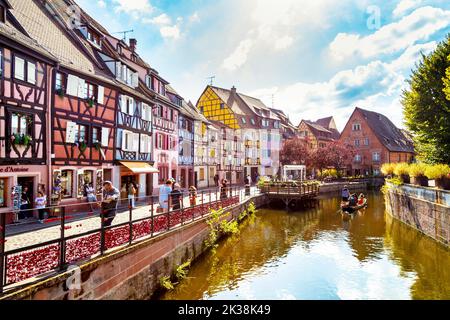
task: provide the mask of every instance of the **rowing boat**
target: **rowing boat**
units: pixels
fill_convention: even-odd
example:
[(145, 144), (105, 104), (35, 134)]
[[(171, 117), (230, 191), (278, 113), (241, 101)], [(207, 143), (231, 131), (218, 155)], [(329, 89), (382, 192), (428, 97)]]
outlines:
[(343, 212), (350, 213), (350, 214), (355, 213), (360, 210), (363, 209), (367, 208), (368, 204), (367, 203), (367, 199), (364, 199), (364, 203), (362, 205), (352, 206), (348, 205), (348, 203), (342, 202), (341, 205), (341, 209)]

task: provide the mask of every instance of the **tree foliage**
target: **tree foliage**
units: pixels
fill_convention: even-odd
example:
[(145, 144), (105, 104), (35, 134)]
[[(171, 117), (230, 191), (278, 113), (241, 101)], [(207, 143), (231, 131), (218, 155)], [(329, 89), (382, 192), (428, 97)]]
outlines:
[(448, 58), (450, 54), (450, 36), (447, 39), (439, 44), (434, 52), (427, 56), (423, 55), (421, 60), (408, 82), (410, 87), (403, 92), (402, 102), (403, 106), (406, 126), (412, 133), (419, 159), (429, 163), (450, 163), (450, 99), (450, 61)]
[(308, 149), (308, 143), (307, 139), (301, 138), (296, 136), (295, 138), (285, 141), (283, 145), (282, 149), (280, 153), (280, 160), (283, 165), (306, 165), (308, 162), (310, 157), (310, 153)]
[(347, 164), (351, 163), (356, 154), (356, 151), (353, 146), (344, 143), (339, 141), (334, 141), (327, 146), (326, 151), (328, 165), (338, 170), (338, 171), (346, 167)]

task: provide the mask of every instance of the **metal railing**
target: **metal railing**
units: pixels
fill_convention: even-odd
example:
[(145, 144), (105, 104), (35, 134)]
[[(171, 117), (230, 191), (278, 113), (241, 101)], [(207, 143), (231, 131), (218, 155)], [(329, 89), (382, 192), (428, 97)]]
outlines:
[[(119, 201), (114, 225), (106, 226), (101, 219), (96, 220), (94, 215), (86, 215), (85, 209), (88, 203), (61, 206), (60, 217), (48, 219), (48, 223), (58, 223), (60, 228), (58, 237), (53, 239), (38, 239), (42, 242), (7, 249), (5, 244), (14, 237), (7, 237), (6, 213), (0, 213), (0, 293), (4, 292), (5, 288), (29, 279), (52, 274), (58, 271), (64, 271), (69, 265), (90, 259), (104, 254), (109, 250), (152, 238), (174, 229), (194, 222), (208, 215), (211, 210), (231, 207), (240, 203), (246, 198), (259, 194), (257, 189), (250, 190), (243, 187), (228, 187), (225, 193), (218, 189), (213, 189), (199, 192), (194, 196), (188, 192), (183, 192), (178, 210), (169, 210), (163, 212), (159, 209), (157, 196), (132, 199), (123, 199)], [(77, 207), (83, 212), (67, 215), (66, 211), (76, 211)], [(36, 230), (20, 234), (20, 236), (33, 235)], [(83, 222), (90, 224), (78, 232), (83, 226)], [(102, 213), (97, 210), (93, 213), (97, 216)], [(46, 210), (51, 210), (56, 207), (50, 207)], [(29, 209), (33, 212), (37, 209)], [(53, 225), (49, 228), (58, 227)]]

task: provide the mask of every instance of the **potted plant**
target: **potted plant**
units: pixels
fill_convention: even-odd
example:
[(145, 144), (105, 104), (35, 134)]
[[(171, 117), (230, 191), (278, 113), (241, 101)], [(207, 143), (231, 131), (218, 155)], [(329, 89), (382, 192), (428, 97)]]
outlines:
[(87, 149), (87, 145), (86, 142), (82, 141), (79, 143), (79, 149), (82, 153)]
[(421, 163), (414, 163), (409, 166), (409, 175), (411, 179), (411, 183), (415, 185), (426, 187), (430, 186), (429, 185), (428, 179), (425, 175), (425, 171), (427, 167), (425, 164)]
[(30, 135), (26, 134), (25, 135), (21, 134), (15, 134), (11, 137), (11, 141), (14, 145), (23, 146), (28, 146), (32, 142), (32, 138)]
[(397, 163), (395, 166), (394, 170), (394, 174), (398, 177), (403, 181), (403, 183), (409, 184), (410, 183), (409, 168), (409, 164), (407, 163)]
[(63, 98), (65, 96), (65, 92), (64, 88), (60, 87), (62, 88), (55, 89), (57, 90), (55, 91), (57, 95), (61, 98)]
[(426, 171), (425, 169), (425, 174), (429, 179), (434, 180), (435, 180), (435, 185), (440, 189), (446, 190), (450, 190), (450, 167), (449, 165), (441, 164), (436, 164), (438, 165), (433, 165), (427, 166)]
[(381, 170), (382, 174), (387, 177), (390, 176), (392, 176), (394, 174), (395, 164), (391, 163), (386, 163), (382, 165)]
[(102, 147), (101, 143), (98, 141), (97, 141), (93, 144), (95, 148), (97, 151), (100, 151)]
[(89, 98), (87, 99), (88, 107), (90, 108), (94, 107), (95, 103), (95, 99), (93, 98)]

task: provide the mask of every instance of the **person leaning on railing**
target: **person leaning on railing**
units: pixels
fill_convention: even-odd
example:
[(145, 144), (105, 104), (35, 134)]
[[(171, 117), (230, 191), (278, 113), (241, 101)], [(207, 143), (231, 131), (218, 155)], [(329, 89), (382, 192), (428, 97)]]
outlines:
[(104, 227), (112, 226), (111, 225), (116, 215), (117, 209), (118, 204), (120, 196), (120, 191), (112, 185), (112, 182), (106, 180), (103, 184), (103, 199), (101, 205), (102, 212), (101, 213), (102, 222)]

